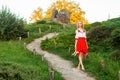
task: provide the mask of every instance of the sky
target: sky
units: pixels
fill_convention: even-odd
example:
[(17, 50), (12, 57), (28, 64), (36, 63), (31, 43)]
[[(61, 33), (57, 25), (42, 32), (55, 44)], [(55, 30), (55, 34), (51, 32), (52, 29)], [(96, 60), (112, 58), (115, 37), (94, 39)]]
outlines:
[[(79, 6), (84, 12), (85, 10), (85, 17), (88, 21), (92, 23), (95, 22), (99, 21), (99, 22), (107, 20), (109, 18), (113, 18), (120, 17), (120, 0), (71, 0), (72, 1), (76, 2), (74, 3), (79, 3), (80, 6)], [(11, 9), (10, 10), (10, 11), (21, 17), (24, 17), (29, 23), (29, 17), (32, 15), (33, 11), (39, 7), (41, 7), (42, 8), (44, 12), (49, 8), (47, 7), (50, 7), (52, 3), (56, 1), (57, 0), (0, 0), (0, 11), (2, 8), (2, 6), (6, 6)], [(69, 0), (67, 0), (69, 1), (71, 1)]]

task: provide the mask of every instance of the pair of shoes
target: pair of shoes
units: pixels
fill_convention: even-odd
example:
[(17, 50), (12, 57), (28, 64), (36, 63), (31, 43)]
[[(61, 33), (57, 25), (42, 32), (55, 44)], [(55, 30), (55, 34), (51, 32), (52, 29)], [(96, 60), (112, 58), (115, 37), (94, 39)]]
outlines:
[(75, 56), (79, 53), (74, 52), (72, 55)]

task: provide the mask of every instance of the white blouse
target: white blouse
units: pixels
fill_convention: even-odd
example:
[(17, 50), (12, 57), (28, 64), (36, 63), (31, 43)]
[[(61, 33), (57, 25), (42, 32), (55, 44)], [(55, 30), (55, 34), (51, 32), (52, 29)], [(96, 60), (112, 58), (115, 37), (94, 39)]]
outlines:
[(86, 31), (81, 31), (77, 29), (75, 32), (76, 33), (75, 38), (83, 37), (86, 38)]

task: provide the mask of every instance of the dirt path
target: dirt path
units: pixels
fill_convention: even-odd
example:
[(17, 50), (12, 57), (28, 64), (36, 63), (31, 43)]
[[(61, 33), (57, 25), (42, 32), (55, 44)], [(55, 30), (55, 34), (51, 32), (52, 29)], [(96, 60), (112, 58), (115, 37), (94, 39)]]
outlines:
[(88, 74), (73, 67), (73, 66), (72, 62), (71, 62), (60, 57), (54, 54), (52, 54), (46, 51), (41, 50), (40, 46), (41, 40), (45, 40), (47, 38), (51, 38), (57, 35), (58, 34), (52, 33), (50, 33), (40, 38), (34, 40), (34, 41), (27, 45), (27, 48), (32, 51), (34, 50), (32, 49), (35, 49), (37, 53), (37, 54), (44, 55), (45, 59), (49, 61), (52, 65), (53, 68), (57, 70), (57, 71), (61, 73), (65, 80), (96, 80), (94, 78), (89, 76)]

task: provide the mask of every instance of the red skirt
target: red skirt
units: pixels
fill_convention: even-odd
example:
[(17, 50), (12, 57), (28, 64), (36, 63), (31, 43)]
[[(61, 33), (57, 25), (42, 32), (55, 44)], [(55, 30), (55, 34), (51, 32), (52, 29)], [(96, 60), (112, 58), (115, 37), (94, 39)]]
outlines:
[(82, 37), (78, 37), (80, 38), (77, 38), (76, 50), (78, 53), (77, 54), (79, 57), (80, 53), (81, 51), (83, 56), (84, 56), (88, 53), (88, 49), (86, 41), (86, 38)]

